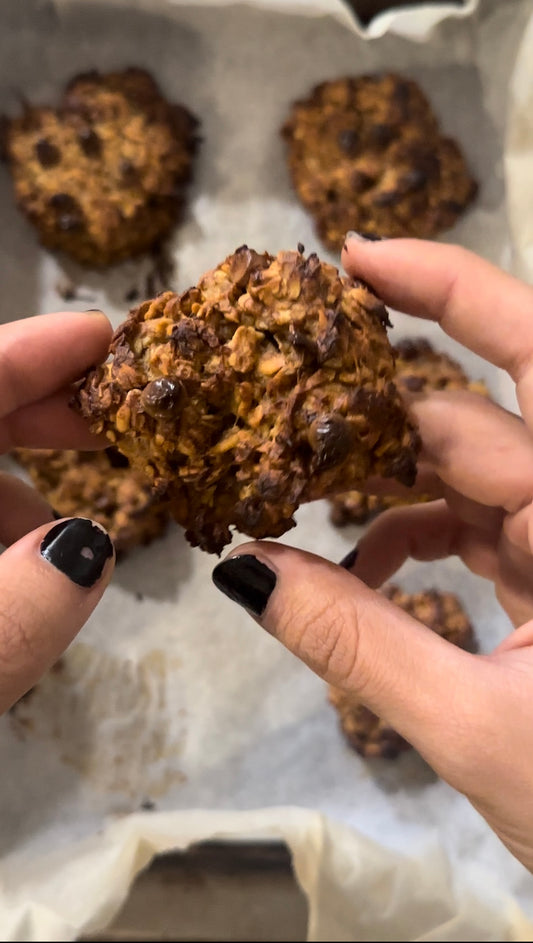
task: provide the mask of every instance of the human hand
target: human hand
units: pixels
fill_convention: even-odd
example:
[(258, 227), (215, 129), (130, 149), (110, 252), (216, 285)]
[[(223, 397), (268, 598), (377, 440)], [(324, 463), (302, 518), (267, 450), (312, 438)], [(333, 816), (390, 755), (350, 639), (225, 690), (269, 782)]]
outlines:
[[(114, 553), (111, 541), (103, 529), (91, 522), (78, 518), (57, 522), (52, 509), (36, 491), (16, 477), (0, 471), (0, 540), (7, 548), (0, 557), (0, 713), (6, 710), (34, 684), (68, 646), (99, 601), (110, 579), (114, 564)], [(5, 453), (18, 446), (91, 449), (99, 445), (98, 439), (90, 434), (84, 421), (69, 408), (70, 385), (92, 365), (106, 358), (112, 327), (103, 314), (96, 312), (51, 314), (0, 325), (0, 452)]]
[[(362, 242), (350, 238), (342, 255), (346, 271), (367, 281), (387, 304), (416, 316), (435, 321), (453, 338), (509, 373), (515, 383), (522, 419), (469, 392), (437, 392), (413, 397), (409, 408), (419, 424), (423, 445), (420, 478), (438, 501), (386, 511), (372, 524), (343, 568), (277, 543), (258, 542), (239, 547), (213, 571), (215, 585), (249, 611), (261, 625), (328, 682), (349, 691), (406, 738), (445, 781), (467, 796), (510, 850), (532, 872), (533, 868), (533, 290), (461, 248), (409, 240)], [(471, 570), (493, 581), (500, 601), (517, 628), (489, 655), (472, 655), (449, 644), (374, 591), (410, 557), (427, 561), (458, 554)]]

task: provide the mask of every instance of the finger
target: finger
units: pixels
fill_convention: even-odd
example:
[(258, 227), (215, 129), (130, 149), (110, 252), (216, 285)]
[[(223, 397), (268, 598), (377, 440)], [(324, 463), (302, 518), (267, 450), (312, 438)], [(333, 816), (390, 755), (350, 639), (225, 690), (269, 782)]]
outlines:
[[(219, 588), (260, 620), (261, 625), (326, 681), (352, 693), (411, 742), (440, 773), (459, 788), (472, 765), (479, 733), (484, 750), (495, 708), (491, 707), (491, 665), (481, 656), (474, 656), (448, 643), (341, 568), (316, 557), (279, 544), (262, 542), (243, 546), (214, 569), (213, 578)], [(473, 734), (469, 720), (475, 717), (478, 728)]]
[(533, 618), (533, 507), (531, 503), (516, 514), (505, 519), (499, 543), (499, 579), (496, 587), (498, 600), (509, 615), (515, 626), (520, 626)]
[(503, 507), (511, 514), (530, 503), (533, 497), (533, 439), (521, 419), (481, 396), (465, 391), (438, 391), (413, 399), (410, 405), (410, 411), (418, 423), (423, 445), (423, 460), (430, 464), (445, 484), (466, 497), (486, 506)]
[(93, 522), (78, 518), (42, 526), (27, 535), (7, 549), (0, 558), (0, 582), (2, 601), (0, 608), (0, 712), (5, 711), (28, 690), (59, 657), (83, 625), (99, 601), (112, 573), (114, 562), (113, 547), (105, 531)]
[(444, 500), (431, 503), (392, 509), (384, 512), (372, 523), (357, 544), (357, 553), (351, 552), (341, 564), (371, 588), (378, 588), (391, 578), (409, 558), (426, 562), (458, 555), (472, 571), (488, 579), (495, 579), (498, 569), (497, 547), (500, 528), (496, 522), (492, 531), (479, 529), (460, 520), (450, 509)]
[(46, 523), (51, 523), (55, 519), (54, 511), (38, 491), (22, 480), (9, 474), (0, 471), (0, 508), (2, 509), (0, 519), (0, 542), (5, 546), (9, 546), (29, 532)]
[(18, 447), (37, 448), (99, 449), (108, 446), (109, 442), (104, 435), (95, 435), (90, 432), (87, 421), (75, 412), (69, 405), (72, 398), (72, 389), (66, 389), (53, 394), (38, 402), (21, 407), (0, 421), (0, 452), (4, 453)]
[(411, 502), (415, 496), (426, 496), (435, 499), (443, 496), (445, 487), (434, 468), (422, 459), (418, 462), (416, 480), (413, 486), (407, 487), (394, 479), (370, 477), (359, 489), (370, 495), (383, 495), (388, 496), (393, 495), (399, 498), (404, 498), (407, 502)]
[(366, 279), (385, 302), (397, 309), (422, 318), (436, 321), (448, 335), (494, 364), (508, 371), (517, 381), (533, 358), (533, 289), (461, 247), (411, 239), (394, 239), (375, 242), (361, 241), (357, 238), (347, 238), (341, 261), (348, 273)]
[(107, 354), (112, 332), (111, 324), (101, 311), (83, 313), (75, 312), (43, 315), (12, 322), (0, 326), (0, 416), (4, 417), (17, 409), (40, 400), (67, 386), (80, 377), (89, 367), (104, 360)]

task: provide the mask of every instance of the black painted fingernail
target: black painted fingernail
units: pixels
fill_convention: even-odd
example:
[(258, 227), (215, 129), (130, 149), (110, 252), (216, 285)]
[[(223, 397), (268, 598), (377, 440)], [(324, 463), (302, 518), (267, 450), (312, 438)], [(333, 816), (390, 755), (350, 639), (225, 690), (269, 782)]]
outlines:
[(260, 617), (264, 612), (272, 592), (276, 584), (276, 575), (272, 570), (252, 555), (240, 555), (229, 558), (217, 565), (213, 571), (212, 578), (217, 588), (223, 592), (231, 599), (250, 611), (255, 616)]
[(367, 232), (363, 232), (349, 231), (346, 235), (346, 240), (353, 240), (358, 242), (377, 241), (382, 241), (384, 237), (375, 233)]
[(106, 561), (113, 556), (114, 551), (112, 542), (106, 532), (92, 521), (84, 518), (73, 518), (56, 525), (49, 530), (41, 543), (40, 552), (45, 559), (75, 583), (86, 588), (92, 587), (98, 580), (102, 574)]
[(356, 546), (340, 561), (339, 566), (340, 566), (350, 571), (357, 559), (358, 555), (358, 547)]

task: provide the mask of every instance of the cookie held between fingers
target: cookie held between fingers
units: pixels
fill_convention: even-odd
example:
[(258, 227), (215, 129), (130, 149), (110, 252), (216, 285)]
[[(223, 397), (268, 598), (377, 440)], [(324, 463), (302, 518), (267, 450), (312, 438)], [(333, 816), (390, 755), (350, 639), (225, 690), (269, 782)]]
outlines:
[(318, 234), (329, 249), (340, 250), (347, 230), (392, 237), (411, 236), (429, 238), (451, 227), (475, 197), (477, 188), (456, 141), (442, 135), (437, 119), (425, 95), (414, 81), (396, 74), (375, 74), (327, 81), (317, 86), (306, 99), (296, 102), (281, 131), (288, 148), (288, 165), (294, 187), (301, 201), (314, 218)]
[[(444, 353), (435, 351), (430, 342), (423, 338), (406, 338), (393, 347), (396, 360), (396, 383), (399, 389), (409, 393), (422, 393), (432, 390), (457, 390), (466, 389), (488, 397), (489, 393), (484, 382), (471, 380), (464, 371), (459, 363)], [(346, 494), (338, 495), (331, 499), (331, 519), (333, 524), (340, 527), (350, 524), (362, 525), (379, 513), (389, 508), (430, 499), (422, 495), (413, 494), (412, 498), (399, 497), (394, 495), (373, 495), (350, 489)]]
[[(349, 744), (364, 758), (379, 757), (386, 759), (396, 759), (401, 752), (411, 749), (411, 745), (385, 721), (364, 706), (358, 698), (339, 688), (329, 686), (329, 701), (338, 712), (341, 729)], [(473, 628), (457, 597), (450, 593), (433, 590), (409, 594), (392, 584), (384, 588), (383, 593), (387, 598), (449, 642), (467, 651), (474, 652), (477, 647)]]
[(37, 228), (41, 242), (49, 249), (63, 251), (79, 262), (93, 267), (105, 267), (156, 247), (179, 219), (183, 208), (185, 187), (191, 176), (192, 160), (197, 142), (195, 118), (185, 107), (168, 104), (150, 75), (142, 69), (131, 68), (124, 71), (102, 75), (92, 72), (77, 77), (69, 83), (58, 108), (27, 106), (21, 117), (3, 121), (3, 151), (12, 175), (17, 203), (22, 211)]
[(243, 246), (181, 296), (168, 292), (135, 308), (113, 337), (110, 359), (80, 383), (76, 404), (95, 432), (102, 432), (148, 477), (160, 495), (169, 499), (175, 519), (185, 527), (190, 543), (217, 553), (231, 540), (231, 526), (253, 537), (279, 536), (294, 525), (293, 515), (300, 504), (345, 489), (347, 484), (363, 483), (370, 474), (394, 477), (406, 485), (414, 484), (419, 439), (393, 382), (394, 362), (386, 331), (387, 311), (364, 284), (340, 276), (335, 268), (299, 251), (260, 254)]

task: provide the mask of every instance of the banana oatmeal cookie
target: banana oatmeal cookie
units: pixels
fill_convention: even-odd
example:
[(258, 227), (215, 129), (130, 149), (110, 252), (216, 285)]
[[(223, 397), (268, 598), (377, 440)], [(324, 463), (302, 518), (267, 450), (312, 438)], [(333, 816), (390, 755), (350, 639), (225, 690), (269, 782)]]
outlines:
[(34, 485), (59, 515), (64, 517), (79, 516), (94, 519), (108, 531), (118, 554), (123, 554), (137, 545), (146, 544), (164, 533), (170, 517), (168, 507), (156, 497), (145, 477), (131, 468), (127, 459), (115, 449), (109, 448), (104, 451), (95, 452), (66, 450), (43, 450), (19, 449), (12, 453), (19, 464), (26, 469)]
[(184, 203), (184, 189), (191, 176), (192, 159), (197, 144), (196, 119), (185, 107), (167, 103), (152, 77), (144, 70), (131, 68), (124, 71), (102, 75), (92, 72), (74, 78), (68, 85), (58, 108), (27, 106), (20, 117), (3, 121), (3, 151), (12, 175), (18, 206), (37, 229), (42, 244), (51, 250), (61, 250), (80, 263), (95, 267), (105, 267), (157, 247), (179, 219)]
[(280, 252), (276, 257), (243, 246), (181, 296), (168, 291), (132, 310), (128, 319), (114, 334), (109, 361), (92, 371), (79, 387), (76, 404), (95, 432), (102, 432), (149, 477), (157, 491), (171, 501), (174, 515), (191, 543), (218, 554), (231, 539), (230, 526), (252, 537), (278, 537), (294, 525), (293, 515), (300, 504), (345, 489), (347, 483), (363, 483), (370, 473), (394, 477), (406, 485), (414, 484), (419, 437), (408, 418), (393, 380), (394, 362), (386, 331), (387, 310), (363, 283), (339, 276), (337, 269), (299, 251)]
[(318, 234), (326, 246), (335, 251), (341, 249), (347, 231), (352, 230), (389, 237), (410, 236), (429, 238), (451, 227), (475, 197), (477, 189), (456, 141), (442, 135), (437, 120), (425, 95), (414, 81), (396, 74), (375, 74), (324, 82), (313, 89), (308, 98), (295, 103), (281, 131), (288, 145), (288, 163), (293, 185), (301, 201), (314, 218)]
[[(393, 347), (396, 359), (396, 383), (400, 390), (412, 392), (424, 392), (428, 390), (454, 390), (467, 389), (485, 396), (490, 395), (484, 381), (471, 381), (460, 365), (446, 354), (437, 352), (428, 341), (422, 338), (410, 338), (402, 341)], [(351, 489), (347, 494), (337, 495), (331, 499), (331, 522), (340, 527), (350, 524), (363, 525), (374, 516), (388, 508), (428, 500), (422, 495), (413, 495), (411, 499), (390, 495), (372, 495)]]
[[(329, 686), (329, 701), (338, 712), (341, 729), (348, 743), (364, 758), (378, 757), (394, 760), (402, 752), (411, 748), (411, 744), (384, 721), (363, 705), (357, 698), (338, 688)], [(472, 626), (457, 597), (451, 593), (434, 590), (412, 594), (408, 594), (396, 586), (390, 585), (382, 590), (383, 594), (396, 605), (448, 641), (464, 650), (473, 652), (478, 649)]]

